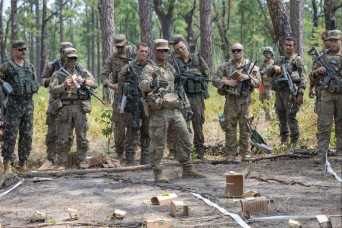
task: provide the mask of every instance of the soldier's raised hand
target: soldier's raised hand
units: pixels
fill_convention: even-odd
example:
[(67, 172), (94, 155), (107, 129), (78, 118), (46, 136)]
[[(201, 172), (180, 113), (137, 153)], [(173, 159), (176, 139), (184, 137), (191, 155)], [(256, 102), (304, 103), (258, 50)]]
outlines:
[(73, 83), (73, 79), (71, 77), (67, 77), (64, 82), (64, 87), (66, 88), (70, 87)]
[(231, 87), (235, 87), (237, 85), (237, 81), (235, 80), (225, 80), (224, 83), (225, 81), (225, 85), (227, 85)]
[(279, 66), (275, 65), (273, 68), (273, 70), (274, 70), (276, 74), (281, 74), (281, 68)]
[(321, 66), (315, 70), (315, 75), (317, 75), (317, 76), (325, 73), (326, 72), (326, 68), (322, 66)]

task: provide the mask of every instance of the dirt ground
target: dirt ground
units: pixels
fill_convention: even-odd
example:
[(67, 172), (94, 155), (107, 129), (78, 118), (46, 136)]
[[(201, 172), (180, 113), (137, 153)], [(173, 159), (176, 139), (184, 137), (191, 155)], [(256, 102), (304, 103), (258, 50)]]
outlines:
[[(0, 224), (4, 227), (41, 227), (58, 224), (54, 227), (142, 227), (142, 222), (146, 219), (158, 219), (171, 218), (174, 222), (174, 227), (240, 227), (230, 216), (225, 216), (217, 209), (209, 206), (203, 201), (193, 196), (191, 192), (198, 193), (230, 212), (239, 214), (241, 210), (239, 199), (230, 199), (225, 197), (225, 178), (223, 174), (230, 171), (241, 172), (249, 166), (251, 171), (246, 180), (246, 190), (254, 190), (274, 201), (268, 205), (268, 214), (254, 215), (252, 217), (278, 216), (283, 215), (300, 216), (337, 215), (341, 217), (331, 217), (333, 227), (342, 227), (342, 195), (341, 184), (331, 175), (326, 172), (322, 164), (315, 164), (313, 159), (280, 159), (276, 160), (264, 160), (253, 163), (231, 164), (220, 164), (214, 165), (209, 162), (193, 165), (198, 170), (207, 174), (208, 178), (204, 179), (181, 179), (181, 168), (173, 161), (165, 160), (165, 174), (171, 179), (169, 184), (155, 184), (151, 170), (142, 170), (133, 172), (111, 173), (100, 172), (83, 175), (51, 176), (52, 180), (48, 181), (34, 182), (32, 178), (26, 178), (21, 185), (6, 195), (0, 198)], [(173, 218), (170, 214), (170, 205), (160, 206), (152, 205), (150, 199), (165, 192), (177, 194), (179, 200), (184, 201), (189, 207), (189, 217), (184, 217)], [(266, 221), (249, 222), (250, 227), (287, 227), (288, 220), (281, 221)], [(337, 174), (341, 177), (342, 171), (342, 157), (330, 157), (329, 160)], [(45, 223), (28, 223), (36, 211), (42, 212), (46, 217)], [(305, 227), (320, 227), (316, 219), (296, 219)], [(122, 221), (110, 219), (115, 209), (125, 210), (127, 214)], [(72, 217), (76, 215), (78, 220), (70, 220), (69, 208), (76, 210), (70, 212)], [(0, 190), (0, 194), (10, 187)], [(16, 182), (23, 177), (16, 177)]]

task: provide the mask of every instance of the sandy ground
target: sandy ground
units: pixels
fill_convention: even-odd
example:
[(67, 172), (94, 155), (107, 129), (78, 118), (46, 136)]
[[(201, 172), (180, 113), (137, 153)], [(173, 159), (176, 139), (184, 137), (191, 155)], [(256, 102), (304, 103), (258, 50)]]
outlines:
[[(191, 192), (198, 193), (230, 212), (239, 214), (241, 210), (241, 205), (238, 199), (230, 199), (225, 197), (225, 178), (223, 174), (230, 171), (241, 172), (247, 169), (248, 164), (225, 164), (213, 165), (209, 163), (194, 165), (197, 170), (207, 174), (208, 178), (204, 179), (181, 179), (181, 168), (170, 161), (165, 161), (165, 174), (172, 180), (167, 184), (155, 184), (151, 170), (119, 173), (94, 173), (85, 175), (51, 176), (51, 181), (34, 182), (32, 178), (25, 178), (24, 183), (0, 199), (0, 224), (4, 227), (39, 227), (37, 223), (28, 223), (33, 214), (38, 211), (43, 213), (46, 217), (45, 226), (49, 223), (57, 223), (59, 227), (100, 227), (140, 227), (144, 219), (171, 218), (174, 223), (174, 227), (240, 227), (230, 216), (223, 216), (221, 212), (215, 208), (209, 206), (200, 199), (193, 196)], [(268, 214), (252, 215), (256, 217), (287, 215), (305, 216), (326, 215), (337, 215), (342, 216), (342, 192), (341, 184), (332, 176), (325, 172), (323, 165), (314, 164), (314, 159), (280, 159), (275, 161), (267, 160), (249, 164), (251, 172), (246, 180), (246, 190), (254, 190), (274, 201), (268, 205)], [(179, 200), (184, 201), (189, 207), (189, 217), (185, 218), (181, 217), (175, 218), (170, 215), (170, 205), (160, 206), (152, 205), (150, 199), (165, 192), (177, 194)], [(283, 221), (273, 221), (248, 223), (252, 227), (287, 227), (288, 220)], [(329, 160), (340, 177), (342, 173), (342, 157), (331, 157)], [(122, 221), (110, 219), (115, 209), (125, 210), (127, 214)], [(319, 227), (317, 220), (299, 219), (303, 227)], [(342, 217), (331, 217), (333, 227), (342, 227)], [(76, 210), (71, 213), (73, 218), (77, 215), (78, 220), (70, 221), (69, 208)], [(8, 182), (6, 188), (7, 190), (12, 183)], [(21, 180), (20, 176), (14, 180)], [(0, 194), (6, 190), (1, 189)]]

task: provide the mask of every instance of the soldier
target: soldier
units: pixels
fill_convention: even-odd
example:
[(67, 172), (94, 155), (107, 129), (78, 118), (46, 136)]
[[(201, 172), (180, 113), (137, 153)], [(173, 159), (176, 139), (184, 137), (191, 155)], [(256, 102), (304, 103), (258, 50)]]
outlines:
[[(320, 113), (317, 138), (318, 136), (318, 155), (320, 158), (321, 162), (324, 162), (329, 146), (333, 117), (335, 121), (336, 147), (336, 154), (342, 154), (342, 47), (341, 49), (342, 34), (340, 30), (332, 30), (328, 32), (328, 37), (330, 49), (326, 53), (324, 58), (326, 63), (330, 65), (333, 69), (332, 75), (335, 77), (327, 82), (329, 83), (323, 85), (323, 89), (321, 94)], [(326, 68), (318, 63), (314, 67), (315, 70), (312, 73), (314, 79), (326, 77), (325, 73), (328, 72)]]
[(148, 63), (144, 68), (141, 75), (141, 81), (139, 86), (142, 91), (147, 93), (147, 100), (150, 110), (149, 134), (151, 141), (150, 148), (151, 156), (151, 165), (154, 171), (155, 182), (167, 182), (170, 180), (162, 173), (161, 161), (163, 157), (164, 150), (166, 146), (168, 134), (175, 135), (179, 138), (178, 159), (183, 168), (182, 178), (192, 177), (197, 178), (206, 177), (193, 169), (191, 161), (191, 152), (192, 148), (190, 136), (187, 127), (186, 123), (179, 109), (180, 108), (185, 108), (188, 117), (192, 116), (190, 105), (185, 93), (181, 91), (181, 87), (176, 84), (175, 69), (166, 61), (169, 49), (168, 41), (163, 39), (156, 39), (153, 44), (154, 60), (148, 61)]
[[(104, 86), (114, 90), (115, 93), (113, 105), (113, 112), (114, 134), (115, 146), (117, 155), (119, 160), (123, 159), (124, 148), (125, 132), (124, 113), (120, 113), (120, 104), (122, 93), (121, 89), (118, 85), (118, 74), (123, 66), (129, 63), (130, 50), (126, 47), (128, 43), (124, 34), (119, 34), (114, 36), (115, 46), (116, 44), (116, 49), (112, 55), (108, 57), (106, 61), (103, 69), (100, 75), (101, 82)], [(113, 78), (111, 82), (110, 78), (110, 74), (112, 74)]]
[(205, 113), (204, 115), (205, 106), (204, 99), (210, 98), (207, 89), (208, 85), (206, 80), (209, 80), (209, 69), (203, 58), (198, 54), (189, 52), (187, 43), (182, 39), (178, 38), (175, 39), (173, 44), (174, 52), (176, 55), (172, 61), (173, 67), (178, 68), (183, 78), (181, 79), (184, 86), (183, 86), (189, 100), (192, 110), (194, 114), (191, 120), (194, 133), (193, 143), (196, 149), (197, 158), (203, 160), (204, 158), (204, 142), (203, 125), (205, 121)]
[(86, 114), (91, 112), (90, 94), (81, 88), (85, 86), (92, 88), (97, 88), (93, 77), (87, 70), (83, 69), (81, 70), (77, 68), (77, 50), (73, 48), (64, 48), (64, 53), (67, 58), (65, 64), (65, 68), (63, 67), (59, 70), (53, 73), (50, 83), (50, 91), (56, 104), (56, 110), (58, 111), (57, 122), (57, 140), (56, 145), (59, 151), (58, 154), (58, 161), (60, 168), (65, 168), (67, 164), (67, 155), (70, 149), (69, 142), (71, 135), (73, 135), (73, 130), (75, 127), (77, 146), (76, 154), (77, 156), (77, 166), (80, 168), (87, 168), (86, 160), (86, 154), (89, 147), (89, 143), (86, 137), (86, 133), (88, 129), (87, 118)]
[(18, 147), (19, 163), (19, 172), (27, 172), (27, 164), (32, 147), (33, 122), (34, 106), (32, 96), (39, 90), (39, 85), (36, 81), (36, 77), (33, 66), (25, 59), (27, 50), (25, 42), (20, 40), (13, 41), (12, 49), (13, 53), (13, 58), (2, 64), (0, 71), (0, 78), (10, 84), (14, 91), (9, 96), (5, 117), (4, 130), (4, 139), (2, 149), (2, 154), (4, 162), (4, 173), (12, 173), (11, 161), (14, 159), (14, 150), (16, 142), (16, 138), (19, 130), (19, 143)]
[[(323, 88), (322, 79), (323, 78), (319, 78), (315, 79), (313, 73), (312, 71), (309, 75), (310, 83), (309, 92), (309, 96), (310, 98), (314, 98), (315, 95), (316, 97), (315, 102), (314, 111), (317, 115), (317, 128), (319, 124), (320, 111), (321, 95), (321, 93)], [(323, 47), (324, 45), (323, 51), (330, 48), (328, 37), (328, 30), (326, 30), (322, 35)], [(315, 90), (315, 94), (314, 92)]]
[[(282, 56), (278, 62), (274, 66), (268, 70), (267, 75), (272, 78), (272, 87), (276, 92), (276, 102), (275, 106), (278, 117), (280, 124), (279, 128), (280, 128), (281, 143), (287, 143), (290, 128), (290, 132), (291, 144), (296, 144), (298, 140), (299, 136), (298, 122), (296, 116), (300, 106), (303, 102), (303, 96), (305, 88), (306, 79), (305, 75), (304, 62), (302, 58), (297, 54), (295, 53), (296, 45), (296, 41), (291, 37), (286, 37), (284, 44), (285, 56)], [(293, 85), (293, 90), (294, 94), (291, 93), (288, 81), (284, 80), (284, 76), (281, 69), (282, 64), (292, 79)]]
[(252, 113), (251, 92), (260, 85), (260, 76), (258, 67), (252, 64), (249, 60), (244, 58), (244, 48), (242, 44), (237, 43), (232, 46), (232, 52), (233, 58), (227, 62), (220, 64), (216, 74), (213, 79), (213, 85), (219, 89), (220, 93), (224, 94), (226, 98), (224, 112), (225, 120), (224, 129), (226, 133), (225, 152), (228, 161), (234, 160), (237, 155), (237, 124), (239, 124), (240, 135), (239, 144), (239, 154), (242, 156), (242, 160), (246, 158), (246, 154), (250, 152), (250, 133), (251, 131), (250, 127), (253, 117)]
[[(121, 68), (118, 78), (120, 90), (121, 90), (127, 99), (125, 105), (125, 109), (120, 111), (125, 111), (124, 116), (124, 123), (126, 123), (125, 149), (126, 161), (129, 166), (134, 164), (134, 160), (136, 147), (134, 143), (137, 141), (139, 128), (140, 130), (140, 135), (141, 157), (140, 164), (142, 165), (149, 164), (150, 160), (149, 147), (150, 141), (148, 133), (148, 127), (149, 121), (148, 116), (146, 116), (143, 110), (141, 100), (140, 102), (141, 92), (138, 83), (139, 83), (142, 70), (146, 64), (146, 60), (148, 55), (148, 45), (145, 43), (141, 43), (137, 46), (136, 53), (136, 59), (130, 62), (126, 65)], [(125, 102), (123, 98), (120, 103)], [(141, 118), (141, 126), (139, 125), (140, 120)], [(146, 97), (144, 94), (144, 98)]]
[[(53, 108), (54, 100), (50, 93), (49, 103), (47, 113), (46, 123), (48, 126), (45, 142), (47, 149), (47, 158), (53, 165), (56, 158), (56, 143), (57, 139), (56, 124), (57, 112)], [(41, 78), (41, 86), (44, 86), (45, 88), (49, 87), (50, 80), (53, 73), (57, 71), (64, 66), (66, 58), (63, 53), (64, 49), (69, 47), (73, 47), (73, 44), (69, 42), (60, 42), (60, 58), (52, 61), (47, 64), (44, 69)], [(72, 136), (69, 143), (69, 147), (71, 147), (73, 143), (73, 136)]]
[(271, 58), (274, 56), (274, 52), (272, 48), (273, 47), (267, 46), (263, 48), (263, 54), (265, 57), (265, 59), (263, 63), (260, 68), (261, 79), (262, 81), (262, 86), (260, 90), (259, 97), (259, 99), (263, 104), (266, 100), (267, 104), (268, 105), (264, 108), (265, 114), (265, 118), (268, 122), (271, 118), (270, 113), (270, 109), (271, 103), (270, 101), (272, 93), (271, 88), (271, 80), (267, 75), (266, 73), (268, 69), (272, 67), (275, 61)]

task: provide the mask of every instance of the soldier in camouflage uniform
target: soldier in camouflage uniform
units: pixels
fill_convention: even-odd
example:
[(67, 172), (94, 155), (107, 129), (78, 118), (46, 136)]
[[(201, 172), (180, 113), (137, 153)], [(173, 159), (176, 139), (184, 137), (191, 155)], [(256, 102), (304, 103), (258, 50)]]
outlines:
[(260, 69), (261, 78), (262, 82), (262, 87), (259, 94), (259, 99), (262, 103), (267, 102), (267, 107), (264, 108), (266, 121), (267, 120), (268, 121), (271, 119), (270, 114), (270, 109), (271, 103), (270, 101), (272, 93), (271, 88), (271, 80), (266, 74), (269, 68), (273, 67), (274, 61), (272, 58), (274, 54), (272, 47), (268, 46), (263, 48), (263, 55), (265, 56), (265, 60), (261, 66)]
[(19, 163), (19, 172), (27, 172), (27, 164), (32, 147), (33, 122), (34, 106), (32, 96), (39, 90), (39, 85), (36, 81), (36, 77), (33, 66), (32, 64), (25, 60), (26, 52), (26, 46), (24, 41), (17, 40), (13, 42), (12, 48), (13, 52), (13, 58), (5, 62), (0, 69), (0, 78), (10, 84), (14, 91), (10, 94), (6, 110), (4, 129), (4, 139), (2, 149), (2, 154), (4, 162), (4, 173), (11, 173), (11, 162), (14, 157), (14, 151), (16, 142), (16, 138), (19, 130), (19, 143), (18, 147)]
[[(56, 158), (56, 144), (57, 138), (56, 123), (57, 113), (52, 109), (53, 98), (50, 93), (49, 103), (47, 113), (46, 123), (48, 126), (45, 142), (47, 149), (47, 158), (53, 165)], [(69, 47), (73, 47), (73, 44), (69, 42), (60, 42), (60, 59), (56, 59), (48, 63), (45, 67), (42, 73), (41, 80), (41, 86), (44, 86), (45, 88), (49, 87), (50, 80), (53, 73), (57, 71), (64, 66), (66, 58), (63, 53), (64, 49)], [(73, 143), (73, 136), (70, 139), (70, 148)]]
[[(296, 45), (296, 41), (291, 37), (287, 37), (284, 44), (285, 56), (282, 56), (278, 62), (273, 67), (268, 70), (267, 75), (272, 78), (272, 89), (276, 91), (276, 102), (275, 106), (276, 110), (280, 124), (280, 134), (282, 143), (287, 143), (290, 128), (290, 132), (291, 144), (296, 144), (298, 140), (299, 136), (298, 122), (296, 116), (300, 106), (303, 102), (303, 96), (306, 82), (304, 62), (302, 58), (297, 54), (295, 53)], [(295, 98), (291, 93), (287, 82), (282, 80), (283, 76), (281, 70), (281, 65), (284, 64), (292, 79), (296, 96)]]
[[(171, 62), (173, 66), (178, 68), (183, 76), (182, 81), (184, 81), (183, 86), (189, 100), (192, 110), (194, 114), (191, 119), (193, 130), (194, 137), (193, 142), (196, 149), (197, 157), (199, 159), (204, 159), (204, 142), (203, 125), (205, 121), (205, 112), (204, 114), (205, 106), (204, 99), (208, 98), (207, 88), (208, 86), (207, 81), (202, 79), (209, 79), (209, 69), (203, 58), (196, 53), (189, 53), (187, 43), (183, 40), (179, 38), (174, 40), (173, 44), (174, 52), (177, 56)], [(198, 79), (198, 80), (186, 78), (187, 75)]]
[[(122, 92), (118, 85), (118, 74), (123, 66), (129, 63), (129, 59), (130, 51), (127, 47), (128, 43), (124, 34), (119, 34), (114, 36), (115, 46), (116, 44), (116, 49), (112, 55), (106, 60), (104, 67), (100, 75), (100, 81), (104, 86), (114, 90), (113, 115), (114, 130), (114, 134), (115, 146), (118, 159), (122, 160), (124, 152), (125, 128), (125, 123), (126, 121), (124, 113), (120, 113), (120, 103), (122, 95)], [(112, 74), (113, 81), (110, 80), (110, 74)]]
[(178, 155), (178, 159), (183, 168), (182, 178), (192, 177), (197, 178), (206, 177), (192, 169), (191, 156), (192, 144), (185, 120), (182, 115), (179, 109), (184, 107), (188, 117), (192, 116), (190, 105), (186, 95), (176, 83), (175, 70), (167, 61), (168, 52), (169, 50), (168, 41), (163, 39), (156, 39), (153, 44), (154, 60), (150, 60), (143, 70), (141, 76), (141, 80), (139, 86), (142, 92), (148, 93), (147, 98), (150, 113), (149, 134), (151, 141), (150, 148), (151, 156), (151, 165), (154, 171), (155, 182), (168, 182), (169, 180), (162, 172), (161, 162), (167, 141), (168, 134), (177, 135), (179, 140)]
[[(342, 50), (341, 46), (342, 38), (342, 34), (340, 30), (332, 30), (328, 32), (328, 37), (330, 49), (326, 53), (324, 57), (326, 63), (330, 65), (334, 69), (333, 73), (335, 78), (329, 81), (327, 85), (323, 85), (323, 89), (321, 94), (320, 113), (317, 138), (318, 136), (318, 155), (321, 159), (321, 161), (325, 161), (325, 156), (327, 152), (329, 147), (331, 130), (332, 126), (332, 121), (334, 117), (335, 123), (336, 145), (336, 153), (341, 155), (342, 151)], [(326, 68), (316, 63), (314, 67), (315, 70), (312, 73), (314, 79), (325, 77)]]
[(239, 146), (239, 153), (244, 160), (246, 154), (250, 152), (250, 133), (251, 131), (250, 126), (253, 118), (252, 109), (251, 92), (260, 85), (260, 76), (258, 67), (253, 65), (249, 60), (244, 58), (244, 48), (242, 44), (237, 43), (232, 46), (232, 52), (233, 58), (227, 62), (220, 64), (216, 74), (213, 79), (213, 85), (220, 90), (220, 94), (224, 94), (226, 98), (224, 110), (225, 119), (225, 123), (223, 127), (226, 133), (225, 149), (225, 153), (227, 157), (227, 160), (234, 160), (237, 155), (237, 125), (239, 124), (240, 135)]
[(79, 69), (76, 67), (77, 63), (77, 51), (73, 48), (64, 48), (64, 53), (67, 58), (65, 63), (65, 67), (61, 68), (52, 75), (50, 83), (50, 91), (53, 97), (54, 101), (55, 110), (58, 111), (57, 122), (57, 140), (56, 145), (58, 149), (58, 164), (61, 168), (65, 168), (67, 164), (67, 156), (70, 149), (69, 144), (69, 140), (72, 134), (74, 128), (76, 133), (77, 148), (76, 152), (77, 158), (77, 166), (80, 168), (87, 168), (86, 159), (86, 154), (89, 147), (89, 143), (86, 137), (86, 133), (88, 129), (87, 116), (86, 114), (91, 112), (91, 108), (90, 95), (85, 91), (81, 89), (80, 85), (87, 86), (91, 88), (97, 88), (93, 76), (85, 69)]
[[(317, 128), (319, 124), (320, 111), (321, 95), (323, 88), (322, 78), (320, 77), (316, 79), (315, 79), (312, 71), (309, 75), (310, 83), (309, 92), (309, 96), (310, 98), (314, 98), (316, 96), (315, 102), (314, 111), (317, 115)], [(322, 36), (323, 46), (324, 46), (323, 51), (330, 48), (328, 37), (328, 30), (324, 32)]]
[[(127, 165), (133, 165), (134, 163), (135, 152), (136, 148), (135, 143), (137, 141), (139, 128), (140, 130), (140, 136), (141, 156), (140, 165), (149, 164), (150, 160), (149, 147), (150, 141), (148, 133), (148, 129), (149, 119), (144, 113), (142, 104), (140, 100), (141, 92), (136, 82), (139, 83), (142, 70), (146, 64), (146, 59), (148, 55), (148, 47), (146, 43), (141, 43), (137, 46), (136, 55), (136, 59), (130, 62), (126, 65), (121, 68), (118, 78), (120, 91), (124, 91), (123, 92), (127, 99), (125, 105), (125, 110), (120, 111), (124, 111), (126, 128), (125, 143), (125, 153)], [(141, 118), (141, 127), (139, 121)], [(121, 103), (126, 101), (122, 100), (121, 99)], [(134, 116), (138, 117), (134, 120)], [(134, 104), (135, 101), (139, 104)], [(135, 85), (138, 88), (134, 88)], [(125, 94), (127, 90), (128, 94)], [(133, 100), (137, 98), (139, 100)], [(137, 94), (132, 94), (137, 92)]]

